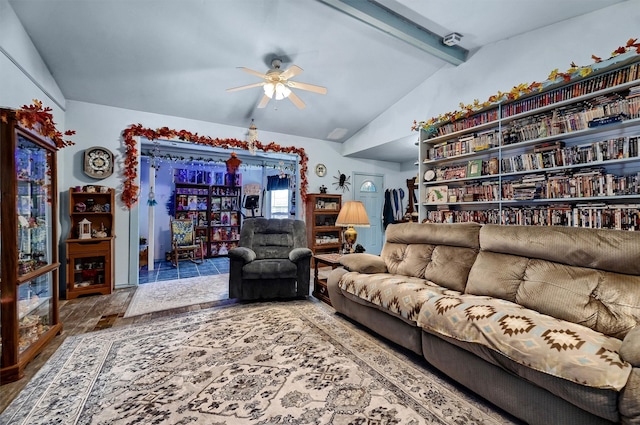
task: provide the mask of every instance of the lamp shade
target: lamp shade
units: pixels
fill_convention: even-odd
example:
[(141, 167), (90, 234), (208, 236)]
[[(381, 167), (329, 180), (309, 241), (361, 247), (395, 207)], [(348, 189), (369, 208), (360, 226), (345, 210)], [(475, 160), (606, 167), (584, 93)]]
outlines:
[(346, 227), (350, 226), (365, 227), (369, 227), (370, 223), (364, 206), (361, 201), (348, 201), (343, 204), (336, 220), (336, 226), (341, 226)]

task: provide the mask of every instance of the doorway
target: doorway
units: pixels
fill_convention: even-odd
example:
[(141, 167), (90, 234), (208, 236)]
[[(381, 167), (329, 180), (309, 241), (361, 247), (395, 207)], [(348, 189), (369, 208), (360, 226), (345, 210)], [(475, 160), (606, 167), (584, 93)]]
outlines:
[(357, 243), (361, 244), (365, 249), (367, 253), (378, 255), (381, 253), (383, 238), (382, 214), (384, 199), (384, 176), (381, 174), (374, 174), (354, 172), (353, 189), (354, 200), (362, 202), (369, 217), (370, 227), (357, 228)]

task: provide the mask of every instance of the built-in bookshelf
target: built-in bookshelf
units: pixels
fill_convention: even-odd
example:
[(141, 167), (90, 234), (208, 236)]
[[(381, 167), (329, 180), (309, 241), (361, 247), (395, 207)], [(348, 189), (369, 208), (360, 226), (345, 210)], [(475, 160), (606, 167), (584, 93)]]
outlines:
[(455, 222), (476, 221), (482, 223), (540, 225), (556, 225), (640, 230), (640, 55), (599, 69), (586, 77), (545, 87), (539, 91), (515, 100), (498, 103), (463, 118), (420, 131), (420, 221)]

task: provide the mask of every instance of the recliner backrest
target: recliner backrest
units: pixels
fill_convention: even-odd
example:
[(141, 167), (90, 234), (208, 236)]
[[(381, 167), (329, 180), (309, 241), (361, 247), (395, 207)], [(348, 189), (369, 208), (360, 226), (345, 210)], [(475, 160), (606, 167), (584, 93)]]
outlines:
[(299, 247), (307, 247), (305, 223), (299, 220), (287, 219), (276, 219), (252, 218), (246, 220), (243, 224), (240, 236), (239, 246), (247, 247), (253, 250), (256, 254), (256, 259), (276, 259), (287, 258), (292, 249)]

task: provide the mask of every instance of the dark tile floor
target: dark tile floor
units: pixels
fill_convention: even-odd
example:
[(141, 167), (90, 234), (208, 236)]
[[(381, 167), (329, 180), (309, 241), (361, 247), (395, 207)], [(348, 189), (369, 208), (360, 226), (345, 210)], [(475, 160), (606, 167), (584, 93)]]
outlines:
[(139, 272), (139, 284), (193, 277), (229, 273), (229, 261), (228, 257), (207, 258), (202, 264), (196, 264), (190, 261), (180, 261), (178, 267), (173, 266), (170, 261), (156, 261), (154, 265), (154, 270), (149, 271), (147, 266), (143, 266)]

